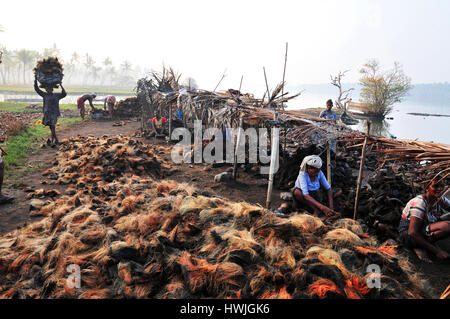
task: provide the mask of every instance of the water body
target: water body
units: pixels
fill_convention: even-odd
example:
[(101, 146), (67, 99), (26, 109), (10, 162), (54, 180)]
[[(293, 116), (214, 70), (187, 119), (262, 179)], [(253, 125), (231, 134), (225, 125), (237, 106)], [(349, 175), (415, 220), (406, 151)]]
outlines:
[[(42, 103), (42, 99), (39, 95), (31, 93), (20, 93), (9, 92), (5, 93), (0, 93), (0, 102), (8, 102), (6, 101), (15, 102), (24, 102), (32, 104), (36, 103)], [(72, 104), (70, 103), (76, 104), (77, 98), (84, 94), (69, 94), (59, 102), (61, 103), (66, 104)], [(96, 105), (103, 105), (103, 100), (108, 94), (98, 94), (93, 104)], [(133, 96), (134, 95), (112, 94), (116, 97), (117, 101)]]
[[(395, 105), (393, 112), (389, 114), (385, 120), (381, 121), (372, 121), (370, 134), (386, 137), (395, 137), (399, 139), (419, 140), (423, 141), (450, 144), (450, 99), (445, 98), (440, 100), (435, 98), (430, 103), (422, 98), (417, 98), (412, 94), (402, 102)], [(336, 99), (336, 90), (330, 95), (323, 92), (318, 93), (305, 91), (301, 96), (289, 103), (288, 109), (301, 109), (321, 107), (325, 108), (325, 104), (328, 99)], [(361, 119), (357, 125), (349, 126), (353, 129), (365, 132), (365, 120)], [(409, 113), (437, 114), (446, 116), (435, 116), (413, 115)], [(353, 93), (353, 100), (358, 101), (358, 95)]]
[[(395, 137), (399, 139), (407, 139), (450, 144), (450, 100), (449, 95), (450, 85), (443, 93), (438, 91), (435, 95), (431, 89), (428, 95), (424, 94), (427, 90), (422, 89), (415, 94), (413, 89), (411, 94), (401, 103), (394, 105), (394, 111), (386, 117), (394, 119), (386, 119), (382, 121), (372, 121), (371, 130), (372, 135), (387, 137)], [(307, 88), (299, 97), (289, 102), (288, 109), (299, 109), (325, 107), (326, 100), (336, 98), (336, 89), (329, 85), (316, 85)], [(10, 93), (0, 93), (0, 102), (5, 101), (10, 101), (36, 103), (42, 103), (42, 99), (36, 94)], [(80, 94), (75, 95), (68, 94), (60, 103), (75, 103)], [(349, 126), (354, 129), (365, 133), (365, 122), (362, 118), (357, 125)], [(107, 94), (102, 95), (98, 95), (94, 104), (99, 105), (103, 105), (103, 99)], [(446, 115), (444, 116), (433, 116), (413, 115), (407, 113), (420, 113)], [(358, 101), (359, 91), (357, 88), (352, 95), (353, 101)], [(117, 100), (128, 98), (133, 95), (115, 95)], [(291, 89), (291, 93), (300, 92), (303, 88)]]

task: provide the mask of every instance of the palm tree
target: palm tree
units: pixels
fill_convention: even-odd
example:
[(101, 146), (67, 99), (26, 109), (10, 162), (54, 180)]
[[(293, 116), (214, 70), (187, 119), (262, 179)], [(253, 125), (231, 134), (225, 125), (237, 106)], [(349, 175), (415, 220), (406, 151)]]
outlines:
[(3, 59), (2, 67), (0, 67), (0, 70), (2, 70), (3, 84), (6, 84), (6, 82), (10, 82), (13, 74), (11, 71), (15, 69), (17, 66), (18, 62), (13, 52), (8, 50), (5, 47), (3, 50), (2, 48), (3, 54), (3, 56), (2, 61)]
[(132, 64), (129, 61), (125, 60), (121, 65), (121, 69), (124, 74), (122, 75), (127, 76), (129, 72), (130, 72), (132, 68)]
[(23, 82), (25, 85), (26, 79), (26, 70), (28, 67), (33, 61), (35, 57), (35, 55), (33, 51), (24, 49), (18, 50), (16, 54), (18, 61), (22, 63), (23, 78)]
[(57, 48), (56, 44), (53, 44), (53, 46), (49, 48), (45, 48), (41, 56), (44, 58), (46, 58), (50, 56), (55, 57), (59, 57), (60, 55), (60, 49)]
[[(1, 48), (0, 49), (0, 65), (2, 62), (2, 58), (3, 52), (2, 48), (3, 49), (5, 48), (3, 47)], [(1, 25), (0, 26), (0, 32), (3, 32), (3, 29)]]
[(65, 69), (66, 69), (68, 74), (67, 77), (67, 82), (69, 82), (70, 83), (72, 79), (73, 74), (74, 75), (78, 65), (79, 65), (79, 58), (80, 58), (77, 52), (75, 51), (74, 51), (71, 56), (71, 57), (70, 61), (66, 64)]
[(110, 83), (110, 85), (113, 85), (115, 81), (116, 75), (117, 74), (116, 69), (112, 64), (106, 71), (109, 77)]
[(99, 79), (100, 75), (101, 67), (93, 66), (92, 67), (92, 72), (93, 84), (95, 84), (95, 82)]
[(95, 64), (95, 62), (91, 56), (87, 53), (86, 54), (84, 57), (84, 61), (83, 64), (85, 68), (85, 72), (83, 80), (83, 85), (86, 85), (87, 75), (88, 77), (89, 73), (94, 66)]
[(100, 85), (103, 86), (106, 79), (108, 73), (108, 69), (112, 64), (112, 62), (110, 58), (108, 56), (103, 62), (103, 64), (104, 68), (102, 74), (103, 74), (102, 77)]

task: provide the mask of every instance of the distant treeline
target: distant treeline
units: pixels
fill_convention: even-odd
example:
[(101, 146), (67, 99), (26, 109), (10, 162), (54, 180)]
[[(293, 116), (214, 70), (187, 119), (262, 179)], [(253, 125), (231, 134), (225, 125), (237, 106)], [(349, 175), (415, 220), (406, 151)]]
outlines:
[[(444, 83), (414, 84), (408, 95), (403, 99), (406, 101), (421, 103), (430, 103), (440, 105), (446, 105), (450, 107), (450, 83), (446, 82)], [(337, 97), (338, 93), (337, 88), (330, 84), (302, 84), (295, 86), (291, 86), (290, 89), (299, 91), (304, 90), (305, 93), (315, 94), (317, 95), (328, 96), (333, 99)], [(344, 89), (354, 88), (350, 95), (353, 101), (358, 101), (360, 96), (360, 85), (356, 83), (344, 83), (343, 86)]]
[(58, 57), (63, 64), (64, 70), (64, 84), (69, 85), (105, 87), (133, 88), (136, 84), (137, 79), (143, 76), (150, 71), (133, 65), (127, 60), (123, 61), (119, 64), (114, 64), (112, 60), (108, 57), (101, 61), (95, 61), (92, 56), (88, 53), (81, 55), (74, 51), (70, 57), (62, 57), (59, 49), (54, 45), (50, 48), (46, 48), (41, 52), (34, 50), (23, 49), (17, 50), (12, 50), (0, 45), (0, 51), (2, 51), (2, 62), (0, 65), (0, 83), (4, 85), (29, 85), (33, 82), (34, 78), (33, 70), (38, 60), (51, 56)]

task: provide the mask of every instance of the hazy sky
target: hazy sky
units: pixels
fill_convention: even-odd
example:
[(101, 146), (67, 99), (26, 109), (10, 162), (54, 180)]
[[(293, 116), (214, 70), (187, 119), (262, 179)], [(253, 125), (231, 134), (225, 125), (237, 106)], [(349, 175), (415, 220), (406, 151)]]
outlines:
[(358, 69), (370, 58), (377, 58), (384, 67), (391, 68), (394, 61), (399, 61), (414, 83), (424, 83), (450, 81), (450, 44), (448, 40), (450, 29), (450, 0), (410, 0), (380, 1), (360, 0), (272, 1), (230, 0), (226, 1), (168, 0), (161, 1), (122, 0), (118, 1), (80, 0), (75, 1), (45, 0), (33, 1), (15, 0), (2, 2), (0, 6), (0, 23), (5, 31), (0, 34), (0, 43), (11, 49), (23, 48), (41, 50), (56, 43), (66, 58), (75, 50), (81, 55), (88, 51), (99, 64), (108, 56), (117, 64), (126, 60), (150, 69), (160, 70), (163, 63), (186, 76), (196, 79), (201, 88), (213, 90), (226, 69), (226, 76), (219, 88), (238, 88), (243, 74), (243, 91), (261, 91), (265, 86), (263, 70), (265, 66), (271, 90), (282, 79), (286, 41), (289, 45), (286, 78), (290, 86), (304, 83), (328, 83), (331, 75), (349, 68), (345, 82), (356, 82), (359, 76)]

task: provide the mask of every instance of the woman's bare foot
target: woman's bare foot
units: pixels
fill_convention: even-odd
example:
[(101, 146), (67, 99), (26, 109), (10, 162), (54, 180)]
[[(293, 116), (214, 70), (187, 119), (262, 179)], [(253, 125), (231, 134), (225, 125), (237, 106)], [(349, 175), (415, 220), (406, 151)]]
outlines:
[(426, 251), (422, 249), (418, 248), (415, 248), (413, 249), (419, 259), (420, 260), (424, 262), (431, 263), (432, 263), (431, 259), (428, 258), (428, 255)]

